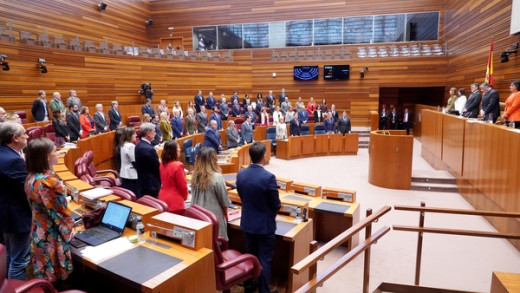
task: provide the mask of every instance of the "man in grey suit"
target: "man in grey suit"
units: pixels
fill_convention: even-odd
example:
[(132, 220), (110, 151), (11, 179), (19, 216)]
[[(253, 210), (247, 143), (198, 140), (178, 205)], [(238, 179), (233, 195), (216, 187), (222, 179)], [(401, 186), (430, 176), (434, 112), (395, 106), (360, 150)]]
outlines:
[(499, 95), (497, 91), (492, 88), (489, 83), (485, 82), (480, 85), (481, 90), (484, 94), (482, 101), (482, 106), (481, 113), (483, 116), (483, 121), (487, 121), (491, 120), (494, 124), (500, 114)]
[(221, 94), (221, 98), (219, 106), (221, 118), (223, 120), (228, 120), (229, 112), (229, 107), (228, 105), (225, 97), (224, 94)]
[(350, 133), (351, 131), (351, 124), (350, 119), (347, 115), (346, 111), (343, 111), (342, 117), (338, 119), (337, 126), (338, 126), (338, 130), (344, 137), (346, 133)]
[(96, 111), (93, 116), (93, 117), (96, 127), (96, 134), (103, 133), (107, 131), (108, 129), (108, 125), (106, 117), (104, 113), (103, 112), (103, 108), (102, 104), (96, 104), (95, 109), (96, 107)]
[(288, 96), (287, 95), (285, 92), (285, 90), (286, 89), (282, 88), (278, 98), (279, 98), (280, 107), (282, 104)]
[(281, 104), (281, 112), (285, 115), (287, 113), (288, 109), (291, 105), (291, 103), (289, 101), (288, 97), (285, 97), (285, 99)]
[(226, 129), (227, 143), (227, 147), (230, 148), (234, 148), (238, 146), (240, 138), (238, 132), (238, 131), (235, 126), (235, 124), (233, 120), (230, 120), (228, 124), (228, 128)]
[(253, 132), (252, 117), (248, 115), (246, 115), (246, 121), (242, 124), (241, 129), (242, 136), (244, 141), (244, 143), (251, 143), (253, 140)]
[(196, 117), (198, 124), (198, 132), (201, 133), (205, 133), (208, 125), (208, 117), (206, 113), (206, 109), (204, 105), (200, 106), (200, 111), (201, 112), (197, 113)]
[(482, 97), (479, 91), (478, 92), (479, 87), (478, 83), (474, 83), (470, 85), (471, 93), (467, 101), (463, 110), (463, 116), (470, 118), (477, 118), (479, 111), (479, 107)]

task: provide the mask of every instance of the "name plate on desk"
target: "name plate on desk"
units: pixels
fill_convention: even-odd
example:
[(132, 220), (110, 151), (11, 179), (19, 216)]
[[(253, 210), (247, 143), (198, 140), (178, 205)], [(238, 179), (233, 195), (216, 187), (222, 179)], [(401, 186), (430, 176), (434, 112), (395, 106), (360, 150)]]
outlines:
[(296, 193), (304, 194), (309, 196), (320, 197), (321, 197), (321, 192), (322, 188), (321, 186), (304, 183), (294, 182), (290, 185), (292, 185), (292, 190)]
[(181, 245), (197, 250), (204, 247), (205, 248), (212, 249), (212, 228), (211, 223), (206, 222), (170, 213), (162, 213), (152, 217), (147, 225), (150, 229), (152, 236), (159, 234), (174, 239), (179, 240)]
[(303, 191), (309, 195), (310, 195), (314, 196), (316, 192), (316, 189), (308, 187), (304, 187), (303, 190)]
[(323, 188), (322, 195), (324, 197), (330, 199), (335, 199), (348, 202), (352, 202), (351, 203), (356, 201), (356, 191), (354, 190), (341, 189), (331, 188)]
[(286, 179), (277, 177), (276, 180), (278, 188), (282, 190), (289, 191), (291, 188), (291, 183), (294, 181)]

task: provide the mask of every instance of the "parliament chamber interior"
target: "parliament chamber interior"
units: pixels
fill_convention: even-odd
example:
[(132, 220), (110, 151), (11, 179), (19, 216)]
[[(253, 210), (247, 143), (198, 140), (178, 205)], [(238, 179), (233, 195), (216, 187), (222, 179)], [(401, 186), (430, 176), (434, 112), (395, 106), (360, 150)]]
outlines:
[[(70, 245), (74, 269), (70, 288), (90, 292), (251, 292), (246, 280), (258, 280), (262, 269), (255, 256), (248, 254), (241, 225), (242, 199), (237, 187), (237, 174), (252, 165), (250, 142), (231, 147), (228, 129), (231, 120), (244, 141), (249, 103), (257, 112), (250, 139), (266, 146), (265, 169), (275, 175), (281, 207), (278, 211), (269, 283), (273, 292), (520, 292), (520, 130), (520, 121), (504, 119), (516, 81), (520, 80), (518, 45), (520, 41), (520, 0), (435, 0), (271, 1), (89, 0), (67, 1), (0, 0), (0, 109), (7, 118), (19, 117), (31, 141), (42, 136), (57, 142), (59, 158), (53, 169), (71, 197), (67, 208), (77, 219), (111, 201), (133, 208), (126, 227), (117, 238), (97, 246)], [(198, 115), (197, 91), (206, 98), (206, 125), (215, 105), (221, 126), (216, 129), (222, 149), (217, 156), (230, 204), (226, 210), (227, 240), (221, 238), (217, 216), (192, 204), (189, 193), (184, 216), (170, 211), (167, 204), (153, 196), (140, 197), (121, 186), (114, 145), (116, 130), (107, 129), (64, 145), (58, 141), (50, 106), (41, 120), (34, 110), (39, 91), (46, 91), (46, 108), (58, 91), (68, 114), (68, 99), (72, 89), (93, 116), (99, 103), (106, 118), (116, 101), (121, 122), (115, 127), (132, 126), (139, 137), (148, 96), (158, 113), (161, 100), (165, 100), (170, 121), (176, 101), (182, 110), (181, 137), (176, 137), (190, 192), (199, 149), (206, 146), (205, 129), (188, 135), (188, 106)], [(470, 95), (471, 84), (488, 82), (498, 95), (499, 116), (470, 118), (448, 111), (451, 87)], [(0, 292), (35, 292), (40, 284), (28, 273), (25, 283), (8, 279), (5, 264), (1, 264)], [(300, 117), (296, 136), (283, 104), (285, 96)], [(283, 109), (285, 137), (278, 139), (277, 105)], [(145, 225), (145, 241), (135, 239), (137, 218)], [(342, 132), (339, 124), (345, 111), (351, 131)], [(322, 112), (336, 117), (329, 132)], [(233, 94), (238, 95), (238, 115), (233, 115)], [(161, 159), (164, 142), (154, 147)], [(224, 119), (221, 104), (230, 112)], [(0, 244), (0, 259), (6, 255)]]

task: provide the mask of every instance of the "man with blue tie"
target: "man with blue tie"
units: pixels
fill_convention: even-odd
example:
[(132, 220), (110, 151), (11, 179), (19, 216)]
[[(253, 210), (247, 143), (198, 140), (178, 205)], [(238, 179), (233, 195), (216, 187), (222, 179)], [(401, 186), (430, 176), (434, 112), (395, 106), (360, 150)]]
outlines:
[(253, 132), (252, 117), (248, 115), (246, 115), (246, 120), (243, 124), (242, 122), (241, 131), (244, 142), (245, 143), (251, 143), (253, 140)]
[(172, 133), (174, 138), (181, 138), (183, 135), (183, 127), (182, 120), (180, 117), (180, 113), (178, 109), (175, 109), (173, 112), (174, 116), (171, 120), (170, 122), (172, 127)]
[(141, 110), (143, 115), (145, 114), (149, 114), (151, 118), (155, 117), (155, 112), (152, 106), (152, 100), (148, 98), (146, 100), (145, 106), (144, 104)]
[(121, 114), (118, 108), (118, 102), (116, 101), (112, 101), (111, 104), (112, 108), (110, 109), (108, 113), (110, 120), (110, 130), (115, 130), (119, 127), (122, 126), (122, 121)]
[(209, 94), (207, 98), (206, 99), (206, 108), (209, 109), (213, 109), (215, 107), (216, 103), (216, 101), (214, 97), (212, 92), (209, 92)]
[[(260, 293), (270, 293), (269, 283), (271, 275), (271, 261), (273, 257), (276, 239), (275, 235), (276, 227), (276, 215), (281, 206), (276, 179), (274, 175), (264, 169), (265, 162), (266, 146), (260, 142), (254, 142), (249, 149), (252, 164), (247, 168), (239, 171), (236, 179), (237, 190), (242, 202), (242, 215), (240, 228), (244, 233), (245, 245), (246, 252), (257, 256), (262, 267), (258, 282), (258, 288)], [(246, 291), (251, 286), (250, 282), (246, 286)]]
[(222, 123), (222, 119), (220, 113), (218, 111), (218, 106), (214, 106), (213, 111), (213, 112), (210, 117), (210, 120), (215, 120), (217, 123), (217, 130), (219, 130), (223, 129)]
[(256, 115), (253, 110), (252, 106), (248, 106), (247, 109), (246, 113), (245, 111), (245, 116), (250, 116), (251, 118), (251, 123), (253, 123), (253, 125), (256, 121)]

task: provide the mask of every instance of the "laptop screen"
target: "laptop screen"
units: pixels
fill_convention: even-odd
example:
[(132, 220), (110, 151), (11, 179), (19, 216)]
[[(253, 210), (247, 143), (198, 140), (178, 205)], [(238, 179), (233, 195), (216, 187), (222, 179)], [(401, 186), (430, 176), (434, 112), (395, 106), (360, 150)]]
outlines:
[(109, 201), (106, 210), (102, 219), (101, 224), (108, 227), (112, 229), (116, 229), (121, 231), (124, 230), (127, 221), (131, 211), (131, 207), (115, 202)]

